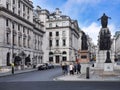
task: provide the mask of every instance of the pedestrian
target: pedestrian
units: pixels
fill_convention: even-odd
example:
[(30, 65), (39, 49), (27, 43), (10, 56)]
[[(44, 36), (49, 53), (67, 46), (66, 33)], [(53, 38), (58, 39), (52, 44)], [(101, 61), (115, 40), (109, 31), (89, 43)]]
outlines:
[(74, 70), (73, 72), (74, 67), (72, 63), (69, 65), (70, 75), (74, 75)]
[(81, 64), (79, 62), (77, 65), (77, 74), (80, 74), (81, 72)]
[(65, 66), (63, 62), (61, 64), (62, 71), (64, 75), (65, 71), (64, 73), (65, 69), (64, 71), (65, 67)]
[(31, 63), (30, 55), (28, 55), (25, 59), (25, 66), (26, 64), (28, 68), (31, 64), (30, 61)]
[(78, 64), (74, 63), (74, 70), (73, 70), (75, 74), (77, 71), (77, 65)]
[(64, 74), (65, 76), (68, 72), (68, 68), (66, 63), (65, 62), (64, 69)]
[(33, 68), (36, 68), (37, 63), (35, 59), (33, 58), (32, 57), (33, 64)]

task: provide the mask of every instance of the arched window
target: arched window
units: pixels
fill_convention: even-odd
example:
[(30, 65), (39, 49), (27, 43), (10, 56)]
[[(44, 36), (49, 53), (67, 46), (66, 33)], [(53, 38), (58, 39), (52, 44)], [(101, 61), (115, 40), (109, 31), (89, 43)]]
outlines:
[(63, 54), (67, 54), (66, 51), (63, 51), (62, 55)]
[(49, 55), (53, 55), (53, 52), (49, 52)]
[(63, 53), (62, 60), (63, 61), (67, 61), (67, 55), (66, 57), (67, 52), (66, 51), (63, 51), (62, 55)]

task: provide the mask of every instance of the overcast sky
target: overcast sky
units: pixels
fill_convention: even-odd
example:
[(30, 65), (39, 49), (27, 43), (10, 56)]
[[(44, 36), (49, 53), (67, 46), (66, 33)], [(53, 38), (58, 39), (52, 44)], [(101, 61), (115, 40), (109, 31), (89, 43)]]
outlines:
[(108, 26), (113, 36), (115, 32), (115, 31), (119, 31), (120, 29), (120, 0), (32, 0), (35, 8), (38, 4), (42, 9), (47, 9), (51, 12), (54, 12), (55, 8), (59, 8), (62, 12), (62, 14), (70, 16), (72, 19), (77, 20), (80, 28), (84, 31), (92, 38), (94, 43), (96, 44), (97, 43), (98, 35), (99, 32), (101, 27), (100, 21), (97, 21), (97, 19), (101, 17), (103, 14), (104, 13), (108, 16), (112, 18), (113, 19), (109, 19), (109, 21)]

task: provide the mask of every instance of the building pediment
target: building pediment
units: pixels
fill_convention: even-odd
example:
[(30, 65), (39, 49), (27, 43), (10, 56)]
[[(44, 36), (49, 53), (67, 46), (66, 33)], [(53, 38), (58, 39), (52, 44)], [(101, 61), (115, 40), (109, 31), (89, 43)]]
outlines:
[(54, 54), (61, 54), (61, 53), (58, 49), (54, 51)]

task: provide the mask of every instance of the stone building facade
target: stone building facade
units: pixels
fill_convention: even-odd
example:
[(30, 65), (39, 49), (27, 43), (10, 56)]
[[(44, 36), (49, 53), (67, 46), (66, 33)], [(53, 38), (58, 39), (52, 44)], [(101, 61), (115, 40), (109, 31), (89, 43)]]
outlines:
[(61, 15), (61, 11), (60, 13), (59, 9), (56, 9), (56, 11), (54, 13), (50, 14), (49, 19), (47, 19), (46, 26), (47, 33), (46, 33), (48, 37), (47, 37), (49, 41), (48, 41), (49, 43), (47, 47), (48, 47), (49, 53), (48, 52), (49, 56), (49, 60), (50, 62), (59, 63), (62, 61), (75, 61), (77, 57), (78, 45), (79, 33), (79, 29), (77, 21), (73, 20), (69, 17), (64, 15)]
[(31, 60), (30, 62), (32, 65), (34, 61), (37, 65), (37, 63), (41, 63), (43, 58), (42, 43), (43, 35), (44, 33), (43, 28), (44, 30), (44, 26), (41, 22), (39, 18), (34, 12), (33, 14), (33, 4), (31, 1), (27, 0), (0, 0), (0, 66), (7, 66), (11, 64), (9, 63), (15, 62), (14, 60), (15, 56), (20, 56), (22, 59), (23, 60), (19, 62), (24, 65), (25, 61), (25, 57), (29, 56), (30, 54), (30, 58)]
[(115, 59), (116, 57), (119, 61), (120, 59), (120, 44), (119, 46), (120, 42), (120, 31), (117, 31), (114, 36), (113, 38), (112, 47), (112, 48), (115, 53)]
[(39, 12), (39, 16), (43, 22), (45, 26), (46, 26), (45, 31), (46, 32), (44, 36), (45, 36), (44, 44), (43, 47), (44, 45), (43, 51), (44, 49), (44, 62), (51, 62), (55, 64), (60, 64), (62, 60), (63, 61), (75, 61), (77, 57), (78, 47), (79, 32), (79, 28), (78, 24), (76, 20), (72, 20), (69, 16), (64, 15), (63, 16), (61, 12), (57, 7), (56, 10), (52, 13), (51, 13), (47, 10), (46, 9), (42, 9), (39, 7), (37, 7), (37, 11)]

